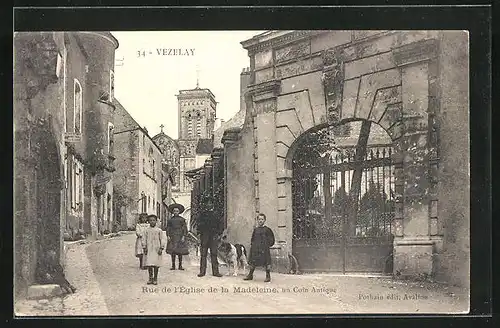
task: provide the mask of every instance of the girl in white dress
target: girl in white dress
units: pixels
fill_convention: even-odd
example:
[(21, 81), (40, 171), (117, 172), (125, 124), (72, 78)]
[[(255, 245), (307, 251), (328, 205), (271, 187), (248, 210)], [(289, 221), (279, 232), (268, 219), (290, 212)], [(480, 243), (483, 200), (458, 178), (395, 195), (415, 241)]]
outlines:
[(140, 214), (138, 219), (138, 223), (136, 225), (136, 237), (137, 235), (135, 246), (135, 256), (140, 259), (139, 260), (139, 265), (140, 269), (144, 270), (146, 269), (143, 264), (143, 252), (142, 239), (144, 232), (149, 226), (146, 219), (146, 215), (144, 214)]
[(152, 284), (157, 285), (157, 280), (159, 268), (162, 264), (162, 254), (165, 247), (165, 242), (163, 236), (163, 230), (156, 226), (157, 220), (157, 215), (148, 215), (148, 219), (150, 226), (145, 231), (142, 238), (143, 251), (144, 255), (144, 266), (148, 268), (149, 278), (147, 284)]

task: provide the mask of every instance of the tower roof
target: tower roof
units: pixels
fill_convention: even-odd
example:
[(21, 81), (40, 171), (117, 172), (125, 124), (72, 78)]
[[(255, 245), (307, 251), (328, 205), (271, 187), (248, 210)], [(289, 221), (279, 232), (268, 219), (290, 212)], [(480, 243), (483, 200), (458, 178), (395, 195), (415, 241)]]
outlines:
[(215, 104), (216, 102), (215, 97), (213, 93), (207, 88), (195, 88), (193, 89), (179, 90), (179, 94), (175, 96), (179, 99), (186, 99), (199, 98), (203, 98), (208, 96)]

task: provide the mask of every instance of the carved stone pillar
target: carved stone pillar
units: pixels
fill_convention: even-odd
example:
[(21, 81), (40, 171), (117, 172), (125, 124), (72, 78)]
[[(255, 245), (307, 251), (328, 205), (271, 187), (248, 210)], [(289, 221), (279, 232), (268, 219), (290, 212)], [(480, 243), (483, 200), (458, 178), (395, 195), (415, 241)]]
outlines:
[[(258, 198), (259, 206), (258, 211), (264, 213), (268, 218), (267, 226), (277, 232), (278, 199), (277, 194), (277, 180), (276, 125), (277, 96), (279, 92), (281, 81), (273, 80), (256, 85), (249, 86), (249, 90), (252, 100), (252, 113), (254, 121), (254, 131), (256, 139), (256, 145), (257, 169), (258, 187), (256, 191), (256, 198)], [(281, 236), (277, 236), (278, 241)]]
[(224, 211), (223, 215), (224, 223), (224, 228), (228, 229), (232, 228), (228, 225), (228, 219), (234, 212), (234, 207), (238, 206), (233, 199), (233, 194), (229, 190), (229, 186), (231, 179), (231, 173), (228, 164), (228, 158), (231, 147), (240, 139), (241, 128), (230, 128), (225, 130), (222, 138), (222, 142), (224, 146), (224, 149), (219, 149), (211, 156), (222, 157), (218, 160), (222, 166), (223, 174), (223, 193), (222, 197), (224, 202)]
[(429, 165), (429, 138), (428, 113), (430, 96), (429, 91), (429, 62), (437, 56), (437, 40), (432, 40), (419, 41), (393, 50), (394, 59), (401, 71), (402, 81), (402, 121), (404, 125), (404, 134), (398, 142), (399, 152), (402, 156), (402, 166), (395, 168), (400, 171), (398, 177), (404, 177), (404, 184), (396, 186), (397, 192), (402, 198), (402, 213), (401, 218), (397, 218), (396, 223), (401, 219), (402, 224), (396, 224), (396, 231), (394, 261), (394, 271), (402, 275), (432, 275), (433, 251), (433, 242), (430, 238), (430, 231), (429, 208), (430, 203), (429, 190), (430, 186)]
[(293, 204), (292, 191), (292, 170), (287, 168), (277, 171), (277, 185), (278, 207), (278, 212), (276, 244), (278, 257), (276, 261), (278, 271), (284, 273), (288, 273), (288, 254), (292, 254), (293, 228), (293, 209), (292, 202)]

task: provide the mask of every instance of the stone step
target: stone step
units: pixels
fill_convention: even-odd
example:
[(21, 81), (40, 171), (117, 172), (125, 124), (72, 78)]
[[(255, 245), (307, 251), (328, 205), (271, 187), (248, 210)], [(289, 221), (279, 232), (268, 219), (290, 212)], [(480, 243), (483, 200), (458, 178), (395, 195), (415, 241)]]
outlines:
[(45, 284), (41, 285), (35, 285), (29, 286), (27, 295), (27, 299), (46, 299), (63, 295), (63, 292), (60, 286), (56, 284)]

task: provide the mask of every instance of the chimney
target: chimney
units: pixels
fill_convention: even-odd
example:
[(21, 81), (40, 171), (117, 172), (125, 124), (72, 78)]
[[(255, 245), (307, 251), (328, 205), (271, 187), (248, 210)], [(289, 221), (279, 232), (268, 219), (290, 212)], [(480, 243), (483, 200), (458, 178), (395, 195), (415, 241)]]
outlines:
[(214, 131), (218, 129), (222, 124), (222, 120), (220, 118), (216, 118), (214, 124)]
[(145, 125), (143, 128), (147, 135), (148, 134), (149, 135), (148, 131)]
[(247, 88), (250, 83), (251, 74), (250, 73), (250, 67), (246, 67), (245, 69), (244, 67), (240, 75), (240, 110), (246, 110), (245, 93)]

